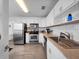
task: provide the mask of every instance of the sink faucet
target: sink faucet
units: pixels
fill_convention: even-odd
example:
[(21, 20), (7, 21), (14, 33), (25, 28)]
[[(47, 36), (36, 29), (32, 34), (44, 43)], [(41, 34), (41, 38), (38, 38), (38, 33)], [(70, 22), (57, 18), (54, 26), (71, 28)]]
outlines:
[(62, 36), (67, 39), (70, 40), (70, 33), (66, 32), (65, 33), (61, 32), (60, 34), (60, 38)]
[(71, 38), (70, 37), (70, 33), (67, 32), (63, 33), (65, 32), (61, 32), (59, 37), (58, 38), (58, 42), (59, 42), (61, 38), (66, 38), (64, 39), (70, 40)]

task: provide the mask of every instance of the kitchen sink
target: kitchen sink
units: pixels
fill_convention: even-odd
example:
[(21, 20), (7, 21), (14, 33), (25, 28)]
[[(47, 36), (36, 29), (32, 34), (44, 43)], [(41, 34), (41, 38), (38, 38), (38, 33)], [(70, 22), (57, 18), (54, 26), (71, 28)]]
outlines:
[(76, 43), (72, 40), (70, 40), (63, 38), (58, 39), (58, 37), (48, 37), (50, 38), (58, 44), (63, 47), (68, 49), (75, 48), (73, 49), (78, 48), (79, 48), (79, 44)]
[(65, 48), (79, 48), (79, 44), (73, 41), (73, 40), (61, 39), (60, 38), (59, 44)]
[(48, 37), (50, 38), (56, 42), (58, 43), (58, 37)]

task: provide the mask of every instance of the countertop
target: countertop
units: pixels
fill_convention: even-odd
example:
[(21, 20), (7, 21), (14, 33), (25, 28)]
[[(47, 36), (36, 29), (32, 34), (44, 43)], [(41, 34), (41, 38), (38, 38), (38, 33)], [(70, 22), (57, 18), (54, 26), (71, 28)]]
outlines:
[(48, 37), (53, 36), (50, 32), (50, 34), (46, 33), (43, 33), (43, 35), (47, 37), (50, 42), (54, 45), (62, 52), (64, 56), (66, 56), (67, 59), (79, 59), (79, 49), (67, 49), (61, 46), (53, 40), (50, 38)]

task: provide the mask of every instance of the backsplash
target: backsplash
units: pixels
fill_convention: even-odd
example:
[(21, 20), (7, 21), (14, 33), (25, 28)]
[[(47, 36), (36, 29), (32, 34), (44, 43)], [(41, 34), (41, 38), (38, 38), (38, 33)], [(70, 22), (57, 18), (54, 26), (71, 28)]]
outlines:
[(74, 41), (79, 41), (79, 24), (73, 24), (69, 25), (66, 25), (54, 27), (49, 28), (53, 30), (53, 33), (51, 33), (57, 36), (61, 35), (60, 34), (60, 32), (69, 32), (73, 38)]

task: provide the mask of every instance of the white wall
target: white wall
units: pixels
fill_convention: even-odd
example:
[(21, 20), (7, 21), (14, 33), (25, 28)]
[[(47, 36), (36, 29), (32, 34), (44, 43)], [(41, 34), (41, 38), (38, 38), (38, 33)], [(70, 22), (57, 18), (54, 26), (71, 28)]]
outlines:
[(74, 36), (71, 38), (74, 38), (72, 39), (78, 42), (79, 42), (79, 24), (74, 24), (72, 25), (67, 25), (55, 27), (50, 28), (53, 30), (53, 34), (59, 36), (60, 34), (60, 32), (68, 32), (72, 35), (70, 36)]
[(39, 23), (40, 28), (41, 27), (45, 27), (46, 18), (34, 17), (10, 17), (9, 20), (10, 23), (27, 23), (27, 25), (28, 27), (30, 23)]

